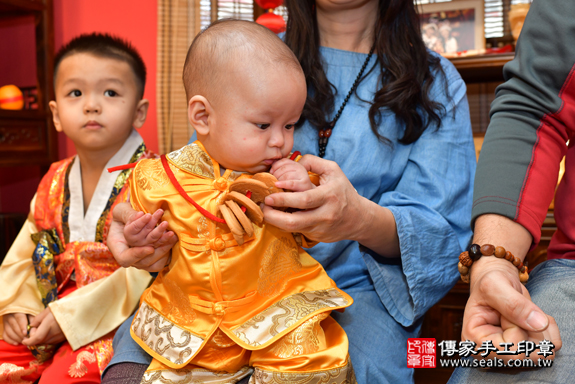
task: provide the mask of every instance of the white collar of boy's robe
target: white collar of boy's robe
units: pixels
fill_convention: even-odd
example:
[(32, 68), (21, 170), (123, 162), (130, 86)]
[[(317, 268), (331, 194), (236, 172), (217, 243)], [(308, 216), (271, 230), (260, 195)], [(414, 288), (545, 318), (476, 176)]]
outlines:
[(108, 162), (105, 167), (99, 180), (86, 213), (84, 214), (83, 194), (81, 176), (80, 158), (76, 155), (69, 176), (70, 206), (68, 220), (68, 224), (70, 232), (69, 241), (87, 241), (91, 242), (95, 241), (97, 223), (102, 213), (106, 206), (119, 172), (108, 173), (107, 168), (129, 163), (134, 153), (143, 141), (142, 137), (133, 129), (130, 135), (121, 148)]

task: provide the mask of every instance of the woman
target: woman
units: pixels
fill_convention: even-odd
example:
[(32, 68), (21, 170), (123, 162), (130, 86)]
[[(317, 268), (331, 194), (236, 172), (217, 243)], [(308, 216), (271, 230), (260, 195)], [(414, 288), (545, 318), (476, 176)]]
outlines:
[[(309, 251), (324, 267), (337, 284), (354, 298), (354, 304), (344, 312), (332, 315), (346, 329), (350, 342), (350, 354), (359, 384), (412, 382), (413, 370), (406, 368), (407, 338), (418, 336), (423, 314), (451, 288), (458, 278), (457, 257), (472, 236), (469, 227), (475, 158), (465, 86), (458, 73), (448, 61), (426, 50), (421, 37), (419, 23), (414, 4), (404, 0), (304, 0), (285, 0), (290, 17), (284, 39), (300, 60), (308, 82), (309, 95), (300, 127), (296, 130), (294, 147), (302, 153), (325, 157), (305, 156), (300, 162), (321, 176), (321, 186), (306, 192), (274, 195), (266, 199), (265, 216), (268, 223), (322, 242)], [(125, 358), (124, 351), (135, 347), (129, 336), (117, 339), (116, 352)], [(103, 380), (112, 383), (112, 376), (129, 375), (114, 365)], [(129, 359), (119, 358), (113, 361), (146, 362), (132, 349)], [(306, 210), (290, 214), (273, 209), (282, 205)], [(128, 330), (126, 323), (121, 330)]]

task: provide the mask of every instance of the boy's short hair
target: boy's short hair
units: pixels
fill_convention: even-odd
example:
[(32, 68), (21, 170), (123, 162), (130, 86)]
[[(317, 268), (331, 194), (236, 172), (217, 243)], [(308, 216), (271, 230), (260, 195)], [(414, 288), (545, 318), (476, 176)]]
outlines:
[(136, 80), (136, 84), (140, 100), (143, 96), (146, 79), (146, 67), (140, 55), (131, 43), (118, 37), (107, 34), (97, 33), (83, 34), (74, 38), (62, 47), (55, 56), (54, 61), (54, 83), (55, 83), (60, 63), (66, 58), (74, 54), (83, 53), (91, 54), (97, 57), (105, 58), (109, 58), (126, 62), (131, 68)]

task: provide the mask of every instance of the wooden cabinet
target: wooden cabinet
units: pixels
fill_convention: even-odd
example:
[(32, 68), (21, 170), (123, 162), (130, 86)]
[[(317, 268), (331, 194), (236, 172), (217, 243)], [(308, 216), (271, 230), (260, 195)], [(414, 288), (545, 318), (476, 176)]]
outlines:
[[(467, 85), (472, 125), (477, 153), (479, 154), (484, 135), (489, 123), (489, 113), (490, 105), (493, 100), (496, 86), (503, 82), (502, 69), (504, 64), (513, 59), (514, 53), (505, 54), (451, 59), (453, 63), (460, 73)], [(444, 340), (460, 340), (463, 321), (464, 310), (469, 294), (469, 285), (464, 283), (460, 280), (443, 299), (430, 309), (424, 319), (421, 333), (421, 337), (435, 338), (438, 343)], [(530, 270), (547, 259), (547, 248), (556, 227), (551, 206), (542, 228), (542, 235), (540, 243), (533, 251), (529, 252), (526, 258)], [(415, 369), (415, 383), (433, 384), (446, 383), (454, 368), (437, 368), (435, 369)]]
[[(30, 17), (33, 21), (35, 32), (35, 41), (25, 42), (35, 45), (36, 63), (36, 81), (37, 109), (25, 109), (16, 111), (0, 109), (0, 166), (38, 165), (46, 168), (51, 163), (57, 160), (57, 139), (48, 105), (49, 100), (53, 97), (53, 56), (54, 46), (52, 4), (52, 0), (0, 0), (0, 25), (16, 18)], [(0, 36), (3, 40), (12, 41), (11, 36)], [(0, 60), (10, 60), (4, 57)]]

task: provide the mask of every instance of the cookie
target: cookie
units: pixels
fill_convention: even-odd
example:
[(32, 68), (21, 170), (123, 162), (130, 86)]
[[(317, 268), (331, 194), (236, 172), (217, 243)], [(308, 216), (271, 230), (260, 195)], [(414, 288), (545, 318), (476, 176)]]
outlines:
[(259, 225), (263, 224), (263, 213), (259, 206), (246, 196), (237, 192), (233, 191), (226, 194), (225, 200), (232, 200), (236, 202), (240, 207), (242, 206), (246, 207), (246, 214), (251, 221)]
[(233, 235), (234, 238), (238, 244), (238, 245), (242, 245), (244, 241), (243, 237), (244, 231), (242, 227), (230, 209), (225, 205), (219, 205), (219, 208), (225, 221)]
[(251, 221), (241, 209), (235, 201), (231, 200), (226, 200), (225, 203), (228, 206), (239, 222), (248, 236), (251, 237), (254, 235), (254, 230), (253, 225)]
[(232, 192), (236, 192), (241, 194), (245, 196), (249, 190), (252, 194), (251, 195), (251, 200), (257, 205), (261, 204), (264, 200), (270, 193), (268, 186), (263, 182), (258, 180), (248, 179), (239, 179), (230, 184), (229, 189)]
[(270, 192), (270, 194), (274, 193), (283, 192), (283, 189), (276, 187), (275, 184), (278, 181), (276, 177), (271, 174), (267, 172), (262, 172), (254, 175), (253, 174), (252, 180), (255, 180), (263, 182), (268, 188)]

